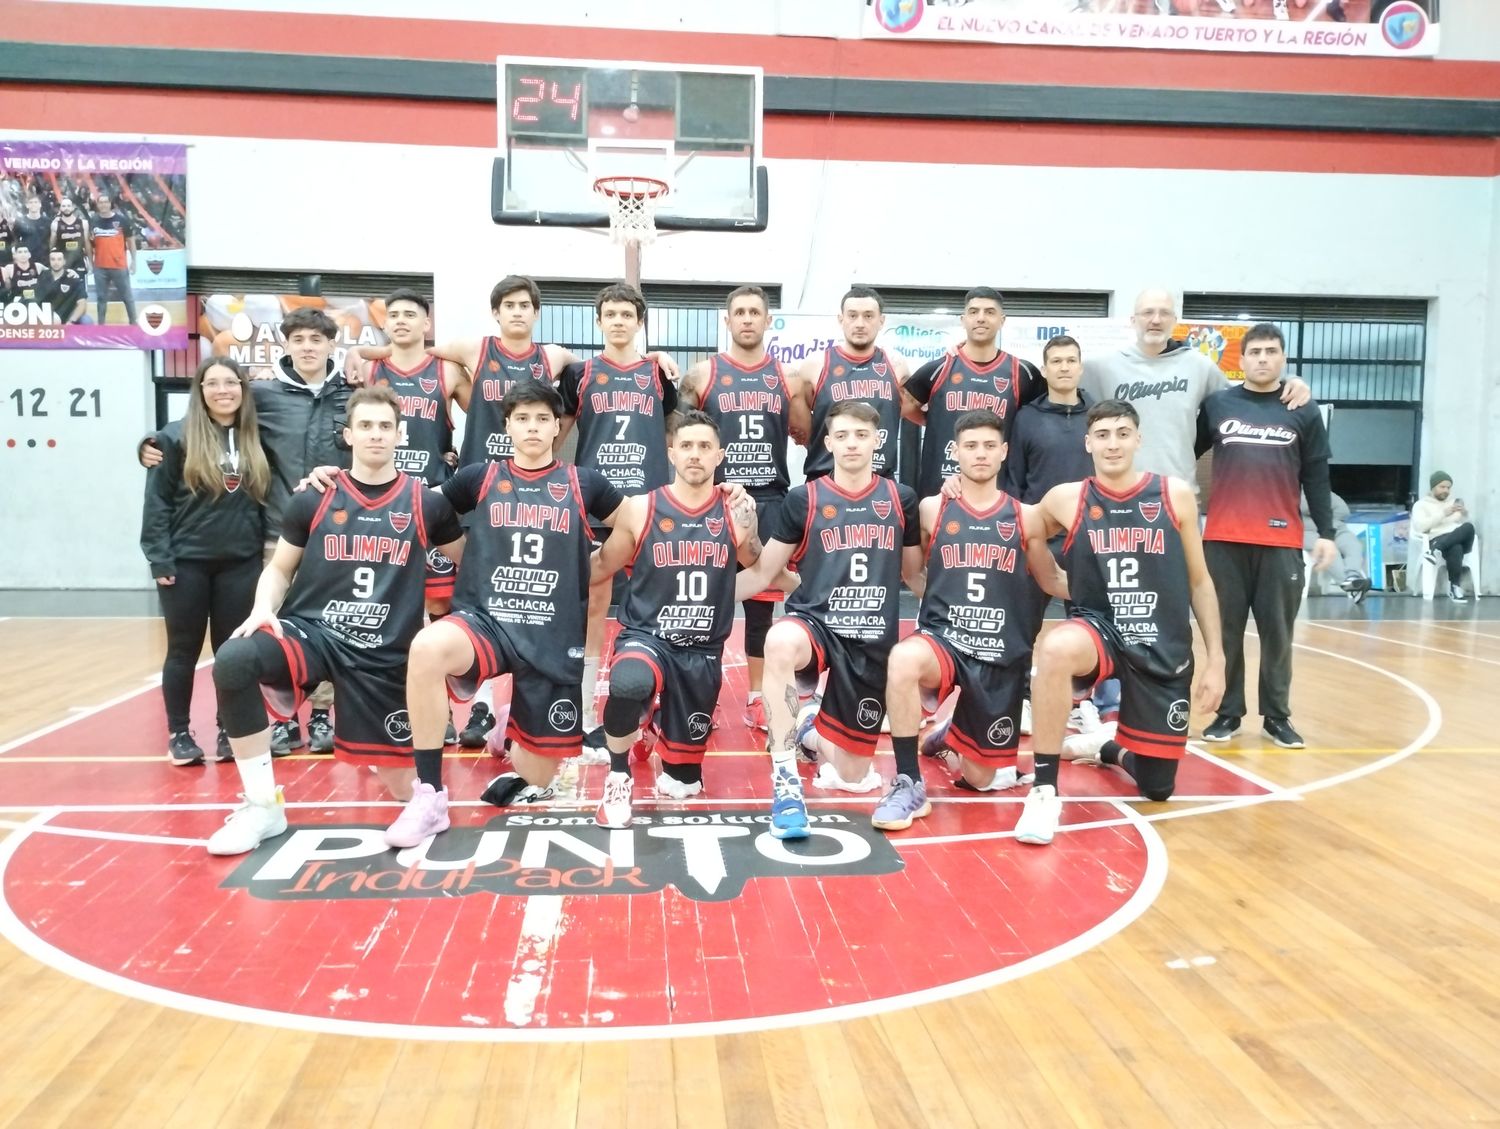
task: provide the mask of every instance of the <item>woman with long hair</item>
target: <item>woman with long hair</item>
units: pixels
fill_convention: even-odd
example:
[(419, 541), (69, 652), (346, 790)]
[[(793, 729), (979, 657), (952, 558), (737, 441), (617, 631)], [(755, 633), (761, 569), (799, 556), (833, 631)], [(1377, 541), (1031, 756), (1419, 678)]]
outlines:
[[(260, 442), (254, 401), (242, 370), (233, 360), (216, 357), (203, 361), (192, 378), (186, 415), (160, 431), (154, 440), (163, 453), (162, 461), (147, 472), (141, 544), (156, 581), (168, 634), (162, 686), (169, 732), (168, 757), (174, 766), (203, 764), (205, 754), (194, 739), (189, 723), (193, 683), (206, 628), (214, 651), (250, 613), (262, 564), (264, 537), (264, 503), (270, 484), (270, 470)], [(227, 737), (219, 728), (215, 760), (232, 760)]]

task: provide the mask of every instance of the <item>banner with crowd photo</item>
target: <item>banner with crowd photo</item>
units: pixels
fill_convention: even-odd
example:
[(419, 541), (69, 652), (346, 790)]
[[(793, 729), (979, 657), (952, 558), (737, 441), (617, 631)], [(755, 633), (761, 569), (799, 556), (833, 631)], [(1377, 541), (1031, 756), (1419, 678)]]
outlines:
[(862, 33), (865, 38), (927, 40), (977, 44), (986, 43), (1396, 57), (1433, 57), (1439, 50), (1438, 0), (864, 0)]
[(312, 297), (290, 294), (207, 294), (198, 298), (198, 325), (200, 360), (210, 356), (229, 357), (258, 376), (270, 375), (285, 351), (279, 327), (285, 316), (297, 308), (316, 308), (324, 311), (337, 326), (333, 358), (337, 369), (341, 369), (348, 349), (360, 345), (386, 345), (384, 297), (327, 295)]
[(0, 141), (0, 348), (58, 348), (181, 349), (187, 346), (186, 146), (122, 142), (64, 141)]

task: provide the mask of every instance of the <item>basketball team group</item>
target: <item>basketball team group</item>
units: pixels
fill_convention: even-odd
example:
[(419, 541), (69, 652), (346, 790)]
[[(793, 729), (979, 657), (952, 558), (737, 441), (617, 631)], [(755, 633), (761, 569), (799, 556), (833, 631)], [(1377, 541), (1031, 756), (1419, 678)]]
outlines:
[[(244, 799), (208, 841), (210, 854), (240, 855), (288, 829), (273, 760), (303, 746), (370, 767), (402, 809), (384, 835), (391, 848), (416, 848), (450, 827), (442, 753), (455, 741), (509, 760), (482, 796), (500, 807), (549, 801), (563, 761), (608, 765), (594, 819), (605, 828), (629, 827), (637, 787), (679, 803), (715, 787), (704, 753), (718, 721), (726, 642), (742, 604), (748, 728), (767, 734), (770, 835), (791, 841), (811, 834), (804, 788), (875, 795), (873, 827), (898, 833), (931, 813), (927, 775), (968, 793), (1027, 788), (1013, 836), (1023, 844), (1048, 845), (1062, 822), (1061, 761), (1124, 773), (1149, 800), (1170, 798), (1195, 713), (1206, 741), (1233, 741), (1247, 713), (1243, 635), (1252, 612), (1259, 637), (1258, 711), (1268, 740), (1301, 748), (1290, 714), (1291, 633), (1309, 569), (1335, 561), (1326, 428), (1305, 382), (1288, 376), (1281, 330), (1257, 324), (1242, 339), (1243, 382), (1231, 383), (1212, 359), (1172, 339), (1178, 312), (1171, 291), (1143, 290), (1133, 306), (1134, 343), (1116, 354), (1086, 357), (1073, 337), (1052, 337), (1039, 368), (1002, 350), (1003, 295), (983, 286), (965, 295), (962, 344), (919, 368), (877, 342), (885, 321), (881, 295), (856, 284), (841, 298), (839, 343), (790, 367), (769, 354), (766, 292), (741, 286), (725, 300), (729, 348), (683, 371), (664, 353), (639, 353), (648, 307), (635, 286), (611, 284), (594, 301), (604, 349), (588, 361), (534, 338), (541, 297), (532, 279), (507, 276), (490, 293), (496, 335), (430, 345), (430, 304), (403, 289), (385, 299), (386, 347), (354, 347), (334, 366), (336, 324), (319, 308), (293, 309), (280, 325), (285, 354), (254, 375), (226, 357), (208, 358), (193, 376), (186, 415), (140, 445), (148, 472), (142, 536), (168, 627), (163, 686), (173, 765), (201, 765), (208, 757), (188, 726), (194, 677), (206, 631), (213, 646), (218, 735), (212, 758), (236, 764)], [(919, 464), (897, 476), (901, 420), (922, 427)], [(1214, 452), (1205, 520), (1200, 520), (1196, 458)], [(619, 625), (607, 655), (607, 694), (595, 701), (611, 605)], [(880, 736), (889, 733), (895, 772), (886, 780), (874, 762)], [(1302, 496), (1319, 534), (1310, 561), (1303, 556)], [(915, 629), (901, 638), (903, 586), (916, 598)], [(463, 731), (455, 731), (450, 701), (473, 701)], [(1064, 620), (1041, 633), (1051, 598), (1063, 600)], [(791, 444), (804, 448), (803, 483), (792, 485)], [(1017, 763), (1022, 734), (1031, 734), (1030, 767)], [(465, 413), (456, 451), (452, 405)], [(576, 429), (574, 461), (557, 455)]]

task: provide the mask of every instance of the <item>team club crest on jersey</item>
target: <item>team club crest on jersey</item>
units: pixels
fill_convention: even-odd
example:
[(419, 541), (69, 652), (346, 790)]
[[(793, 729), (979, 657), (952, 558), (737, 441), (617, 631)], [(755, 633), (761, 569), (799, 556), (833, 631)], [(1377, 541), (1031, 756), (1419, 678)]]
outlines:
[(712, 536), (717, 537), (721, 535), (724, 525), (724, 520), (720, 517), (710, 517), (705, 520), (705, 525), (708, 531)]
[(652, 379), (652, 374), (648, 372), (635, 373), (635, 381), (640, 389), (644, 391), (651, 387)]
[(993, 378), (997, 393), (1003, 395), (1007, 393), (1010, 387), (1011, 382), (1009, 377), (997, 376)]
[(780, 381), (778, 375), (774, 373), (765, 373), (762, 377), (763, 381), (767, 388), (774, 391), (778, 389)]
[(1012, 539), (1016, 530), (1015, 522), (997, 521), (996, 526), (1000, 536), (1004, 540), (1008, 541)]
[(428, 395), (434, 394), (438, 389), (439, 383), (437, 379), (423, 377), (418, 380), (419, 385), (423, 392)]
[(1139, 503), (1139, 511), (1146, 522), (1154, 522), (1158, 519), (1161, 509), (1161, 504), (1158, 500), (1157, 502), (1143, 502)]
[(539, 380), (543, 379), (545, 375), (545, 365), (540, 362), (532, 362), (530, 368), (533, 378)]
[(567, 496), (568, 486), (566, 483), (554, 482), (549, 482), (548, 487), (549, 493), (555, 502), (562, 503)]
[(393, 529), (398, 533), (404, 533), (410, 525), (412, 517), (412, 512), (400, 513), (392, 511), (389, 515), (390, 522)]
[(882, 520), (887, 519), (891, 512), (891, 503), (888, 499), (872, 501), (872, 507), (876, 515)]
[(876, 375), (882, 378), (886, 377), (889, 366), (884, 362), (877, 362), (872, 363), (872, 368)]
[(225, 472), (223, 475), (223, 481), (226, 492), (233, 493), (239, 489), (242, 481), (242, 476), (236, 472)]

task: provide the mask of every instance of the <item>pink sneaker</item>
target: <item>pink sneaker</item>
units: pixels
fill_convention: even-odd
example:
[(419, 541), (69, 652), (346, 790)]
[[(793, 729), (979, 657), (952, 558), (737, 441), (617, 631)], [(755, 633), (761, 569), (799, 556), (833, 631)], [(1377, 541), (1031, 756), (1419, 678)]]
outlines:
[(419, 781), (414, 784), (412, 798), (385, 833), (385, 842), (392, 848), (400, 849), (416, 847), (426, 839), (449, 829), (450, 823), (447, 812), (448, 793), (446, 788), (438, 792), (429, 784)]
[(744, 723), (747, 728), (764, 732), (768, 730), (766, 711), (763, 697), (758, 697), (752, 702), (747, 703), (744, 716)]

